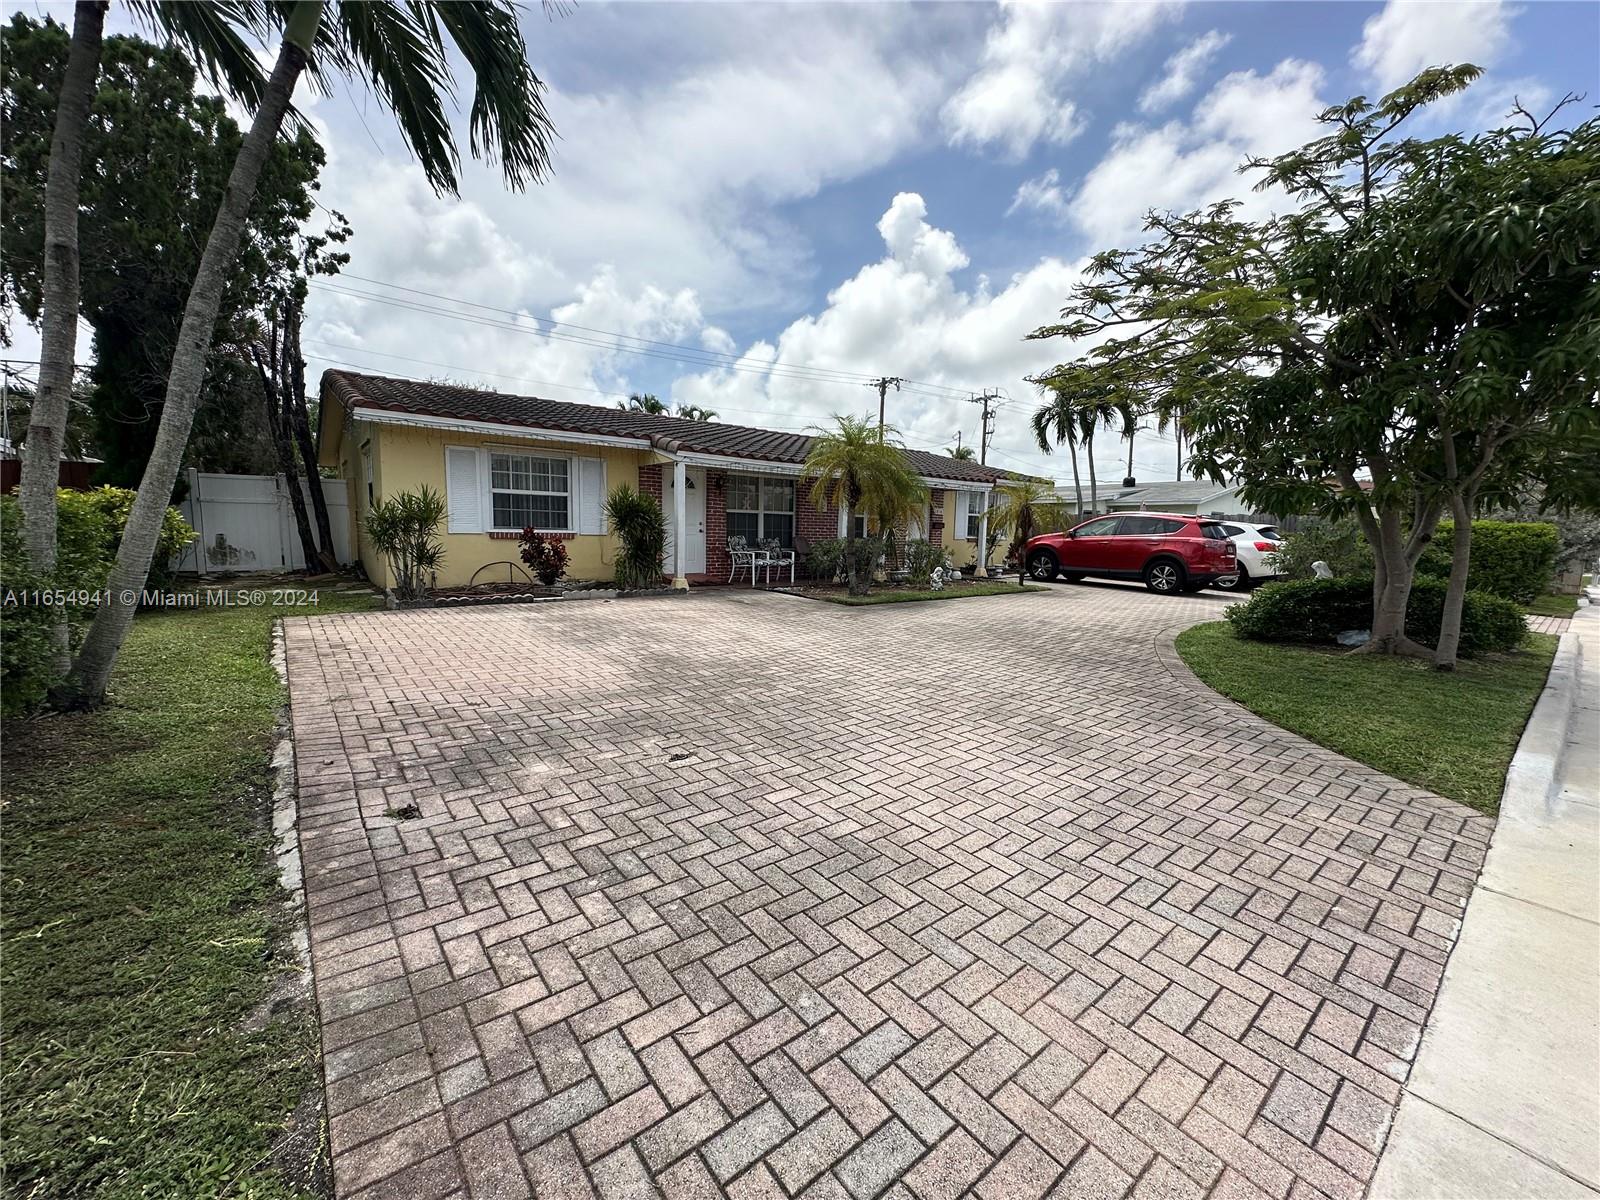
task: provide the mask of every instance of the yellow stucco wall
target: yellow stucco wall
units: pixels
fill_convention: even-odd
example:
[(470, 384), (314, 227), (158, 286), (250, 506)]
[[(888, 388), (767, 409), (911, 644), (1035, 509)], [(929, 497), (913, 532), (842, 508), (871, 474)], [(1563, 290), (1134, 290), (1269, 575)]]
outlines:
[[(600, 458), (605, 462), (605, 493), (624, 483), (638, 488), (638, 468), (645, 455), (632, 449), (582, 445), (356, 421), (345, 432), (340, 464), (357, 499), (358, 521), (365, 517), (367, 500), (360, 445), (371, 439), (375, 500), (427, 486), (446, 496), (445, 446), (492, 446)], [(441, 587), (466, 585), (481, 567), (507, 560), (521, 564), (517, 539), (480, 534), (449, 533), (447, 521), (439, 530), (445, 557), (436, 582)], [(611, 580), (618, 542), (613, 535), (574, 535), (566, 540), (569, 557), (566, 578), (577, 580)], [(363, 530), (358, 540), (361, 560), (372, 582), (385, 588), (391, 583), (387, 564), (373, 551)], [(509, 577), (506, 568), (486, 573), (481, 581), (502, 581)]]

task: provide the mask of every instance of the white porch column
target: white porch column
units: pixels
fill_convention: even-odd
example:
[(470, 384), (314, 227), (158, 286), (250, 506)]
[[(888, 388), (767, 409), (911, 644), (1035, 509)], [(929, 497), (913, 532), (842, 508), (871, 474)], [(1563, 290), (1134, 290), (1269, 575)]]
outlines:
[(988, 578), (987, 563), (989, 508), (990, 496), (989, 492), (980, 494), (982, 506), (980, 514), (977, 555), (978, 561), (974, 574), (975, 578)]
[(674, 574), (672, 585), (674, 589), (687, 590), (689, 586), (683, 567), (686, 558), (687, 536), (687, 486), (686, 463), (681, 459), (677, 459), (673, 466), (674, 494)]

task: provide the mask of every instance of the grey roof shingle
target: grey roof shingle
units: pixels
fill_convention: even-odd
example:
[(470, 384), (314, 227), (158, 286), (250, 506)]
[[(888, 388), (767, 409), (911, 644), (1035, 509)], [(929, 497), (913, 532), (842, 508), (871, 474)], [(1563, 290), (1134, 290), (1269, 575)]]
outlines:
[[(426, 382), (411, 381), (341, 370), (326, 370), (321, 383), (323, 399), (336, 399), (347, 411), (358, 406), (408, 414), (490, 422), (527, 428), (643, 439), (662, 450), (691, 452), (790, 464), (802, 464), (813, 440), (809, 435), (667, 416)], [(1008, 474), (1000, 469), (908, 448), (903, 452), (913, 470), (924, 476), (957, 482), (992, 483)]]

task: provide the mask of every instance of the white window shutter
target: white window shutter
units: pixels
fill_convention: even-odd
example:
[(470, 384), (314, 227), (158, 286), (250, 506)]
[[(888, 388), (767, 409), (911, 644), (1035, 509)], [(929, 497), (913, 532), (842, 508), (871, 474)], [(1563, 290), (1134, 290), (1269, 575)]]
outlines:
[(482, 533), (485, 528), (483, 491), (480, 487), (478, 453), (477, 449), (460, 447), (446, 447), (447, 529), (449, 533)]
[(603, 495), (603, 483), (604, 465), (602, 459), (591, 457), (581, 457), (576, 460), (577, 470), (577, 518), (574, 524), (577, 534), (599, 534), (604, 532)]
[(966, 491), (956, 491), (956, 504), (955, 537), (957, 541), (966, 539), (968, 535), (968, 520), (969, 508), (973, 494)]

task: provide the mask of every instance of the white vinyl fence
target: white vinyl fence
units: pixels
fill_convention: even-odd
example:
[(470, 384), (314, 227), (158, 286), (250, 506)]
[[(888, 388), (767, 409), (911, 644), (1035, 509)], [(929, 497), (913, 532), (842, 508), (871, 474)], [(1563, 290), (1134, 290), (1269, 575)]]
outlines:
[[(190, 470), (190, 494), (178, 507), (199, 535), (178, 560), (177, 572), (196, 574), (297, 570), (306, 567), (285, 478), (278, 476), (214, 474)], [(336, 557), (341, 565), (353, 561), (348, 481), (324, 478), (320, 481), (328, 510)], [(315, 533), (315, 516), (307, 498), (307, 513)]]

